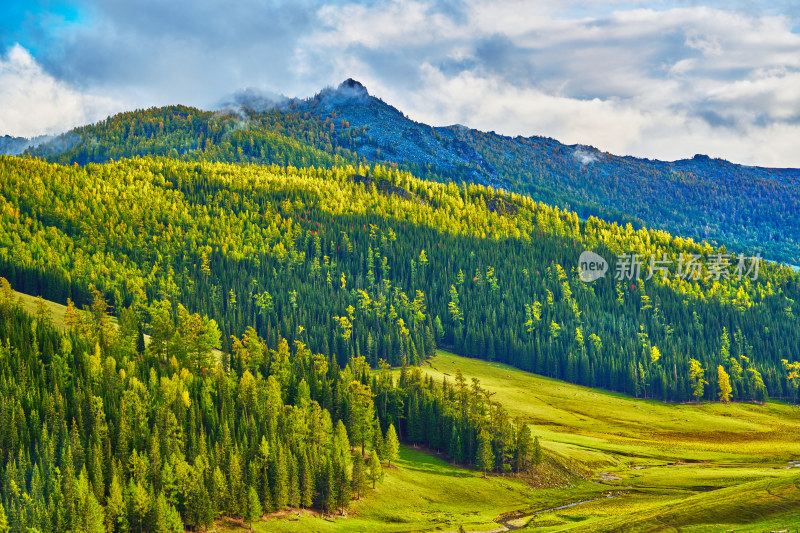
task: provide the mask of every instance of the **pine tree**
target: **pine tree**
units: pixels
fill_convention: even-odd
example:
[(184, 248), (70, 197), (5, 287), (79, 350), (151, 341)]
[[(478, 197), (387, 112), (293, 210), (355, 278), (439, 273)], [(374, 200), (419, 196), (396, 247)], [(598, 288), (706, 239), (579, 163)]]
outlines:
[(351, 482), (353, 466), (353, 461), (350, 449), (350, 445), (345, 427), (341, 420), (338, 420), (336, 428), (333, 438), (332, 461), (334, 484), (334, 492), (333, 497), (334, 507), (343, 512), (349, 505), (352, 492)]
[(443, 340), (445, 335), (445, 331), (439, 315), (436, 315), (434, 322), (434, 331), (436, 344), (439, 345), (441, 344)]
[(232, 514), (241, 516), (244, 512), (247, 494), (245, 488), (245, 483), (244, 476), (242, 472), (240, 458), (238, 453), (234, 451), (230, 458), (228, 470), (228, 492), (227, 497), (228, 507), (228, 512)]
[(178, 512), (172, 504), (168, 502), (163, 493), (161, 493), (156, 500), (155, 509), (155, 521), (154, 533), (182, 533), (184, 530), (184, 525)]
[(699, 361), (695, 359), (689, 359), (690, 368), (689, 375), (692, 386), (692, 394), (697, 402), (704, 394), (704, 385), (709, 384), (704, 378), (704, 371)]
[(300, 469), (300, 490), (301, 494), (300, 505), (305, 508), (309, 507), (313, 504), (314, 488), (314, 475), (307, 451), (304, 447), (301, 454)]
[(351, 405), (350, 428), (349, 433), (354, 441), (361, 444), (361, 453), (364, 454), (366, 450), (366, 444), (371, 436), (371, 432), (373, 427), (374, 411), (372, 398), (373, 394), (369, 387), (357, 381), (352, 381), (349, 386), (349, 390), (352, 400)]
[(10, 529), (3, 505), (1, 500), (0, 502), (0, 533), (9, 533)]
[(103, 510), (100, 504), (97, 500), (93, 492), (89, 491), (87, 497), (85, 515), (85, 527), (84, 531), (87, 533), (105, 533), (104, 516)]
[(528, 465), (531, 445), (531, 432), (529, 426), (523, 422), (521, 422), (518, 432), (514, 460), (514, 467), (516, 472), (525, 471)]
[[(269, 476), (268, 472), (270, 461), (270, 446), (265, 436), (262, 436), (258, 449), (257, 461), (258, 461), (261, 470), (260, 475), (261, 483), (259, 486), (259, 490), (262, 497), (262, 507), (265, 509), (270, 509), (272, 497), (269, 485)], [(223, 483), (225, 482), (220, 471), (220, 476)]]
[(352, 490), (355, 494), (358, 501), (361, 497), (361, 493), (367, 489), (368, 481), (365, 469), (365, 463), (363, 457), (357, 454), (353, 462), (351, 485)]
[(384, 450), (383, 457), (387, 462), (388, 466), (391, 467), (392, 460), (396, 461), (399, 457), (399, 441), (393, 424), (390, 424), (387, 429), (384, 441)]
[(542, 463), (543, 457), (542, 449), (539, 441), (539, 437), (535, 435), (533, 442), (533, 452), (532, 456), (534, 465), (538, 465)]
[(372, 483), (372, 488), (375, 490), (376, 482), (383, 479), (383, 471), (379, 457), (377, 451), (373, 450), (370, 456), (369, 461), (369, 476)]
[(247, 495), (247, 507), (244, 519), (249, 523), (250, 531), (254, 530), (252, 526), (254, 521), (259, 520), (263, 512), (260, 501), (260, 499), (255, 489), (252, 486), (248, 488)]
[(478, 442), (478, 448), (476, 458), (476, 465), (478, 469), (483, 471), (483, 477), (486, 478), (486, 472), (492, 468), (494, 463), (494, 455), (492, 449), (491, 437), (485, 429), (480, 431)]
[(112, 477), (106, 508), (106, 524), (108, 532), (119, 531), (123, 531), (127, 530), (127, 515), (125, 503), (122, 490), (117, 474), (115, 472)]
[(331, 513), (336, 507), (336, 480), (332, 460), (325, 460), (322, 470), (322, 475), (320, 478), (320, 504), (326, 513)]
[(300, 481), (299, 464), (294, 454), (290, 454), (289, 461), (289, 495), (288, 500), (289, 506), (295, 508), (300, 507), (301, 494), (300, 489)]
[(373, 451), (376, 451), (382, 454), (384, 451), (385, 446), (383, 434), (380, 427), (380, 423), (377, 417), (376, 417), (374, 422), (372, 448)]
[(289, 475), (286, 454), (283, 446), (279, 441), (274, 459), (272, 470), (274, 474), (272, 495), (275, 510), (283, 510), (288, 504), (289, 486)]
[(151, 497), (141, 483), (135, 482), (131, 479), (128, 486), (128, 491), (130, 499), (130, 505), (135, 522), (138, 524), (138, 529), (140, 533), (144, 532), (144, 522), (150, 510), (151, 504)]

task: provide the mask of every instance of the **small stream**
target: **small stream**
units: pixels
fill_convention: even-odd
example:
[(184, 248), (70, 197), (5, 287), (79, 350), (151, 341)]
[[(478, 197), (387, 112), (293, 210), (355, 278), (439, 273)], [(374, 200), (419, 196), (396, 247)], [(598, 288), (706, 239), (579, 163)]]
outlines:
[[(570, 503), (558, 506), (516, 516), (504, 516), (498, 517), (495, 521), (499, 523), (502, 527), (491, 531), (490, 533), (503, 533), (508, 531), (512, 531), (520, 529), (528, 523), (527, 519), (537, 515), (568, 508), (596, 501), (618, 497), (620, 494), (609, 493), (599, 497)], [(515, 524), (520, 520), (524, 520), (523, 525)]]

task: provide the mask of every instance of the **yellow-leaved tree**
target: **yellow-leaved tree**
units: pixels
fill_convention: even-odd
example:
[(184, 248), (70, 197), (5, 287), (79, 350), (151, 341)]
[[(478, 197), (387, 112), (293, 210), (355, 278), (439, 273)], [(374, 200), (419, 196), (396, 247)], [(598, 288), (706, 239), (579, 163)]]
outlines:
[(704, 378), (704, 370), (698, 360), (692, 358), (688, 361), (690, 366), (689, 373), (690, 380), (692, 387), (692, 394), (697, 402), (703, 395), (705, 385), (709, 383)]
[(727, 373), (722, 365), (718, 365), (718, 385), (719, 389), (718, 394), (721, 402), (728, 403), (730, 400), (732, 392), (732, 388), (730, 383), (729, 374)]

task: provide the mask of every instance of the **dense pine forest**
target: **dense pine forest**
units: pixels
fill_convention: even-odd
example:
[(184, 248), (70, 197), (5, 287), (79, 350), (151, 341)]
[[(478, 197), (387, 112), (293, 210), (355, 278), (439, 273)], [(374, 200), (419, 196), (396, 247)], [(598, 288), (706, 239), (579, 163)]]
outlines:
[[(658, 231), (636, 230), (550, 208), (525, 197), (475, 185), (461, 187), (418, 180), (406, 173), (378, 166), (338, 167), (323, 169), (180, 162), (170, 159), (136, 159), (107, 164), (66, 167), (33, 160), (5, 158), (0, 161), (3, 179), (0, 270), (16, 290), (81, 307), (92, 303), (92, 286), (104, 293), (117, 317), (128, 312), (133, 328), (151, 335), (151, 347), (169, 360), (172, 325), (180, 326), (182, 308), (202, 316), (191, 327), (204, 333), (212, 320), (220, 330), (220, 346), (227, 359), (247, 344), (248, 327), (273, 350), (283, 338), (292, 346), (299, 342), (343, 367), (359, 356), (375, 369), (382, 358), (391, 366), (419, 364), (439, 344), (466, 355), (500, 361), (541, 374), (639, 396), (670, 400), (719, 399), (721, 389), (732, 388), (724, 399), (751, 400), (797, 396), (798, 324), (798, 274), (772, 263), (763, 263), (757, 278), (710, 278), (706, 269), (699, 281), (675, 277), (619, 281), (612, 274), (592, 284), (581, 282), (576, 269), (580, 252), (588, 248), (608, 257), (632, 252), (677, 260), (680, 254), (694, 253), (709, 261), (719, 250)], [(195, 370), (208, 365), (196, 357), (185, 365)]]
[(0, 0), (0, 533), (477, 533), (800, 532), (800, 2), (748, 2), (746, 10), (712, 0), (607, 2), (408, 0), (238, 1)]
[[(758, 275), (715, 279), (707, 266), (725, 250), (656, 231), (587, 218), (491, 187), (420, 180), (397, 168), (358, 163), (351, 152), (330, 157), (277, 134), (261, 139), (260, 151), (274, 148), (287, 155), (286, 166), (218, 163), (149, 156), (101, 164), (63, 165), (30, 158), (0, 157), (0, 442), (1, 460), (0, 531), (175, 531), (204, 529), (224, 514), (252, 523), (265, 512), (304, 507), (336, 515), (381, 482), (382, 471), (397, 459), (399, 442), (424, 445), (463, 465), (498, 473), (525, 472), (542, 457), (528, 424), (514, 422), (477, 380), (469, 382), (459, 374), (435, 383), (418, 369), (440, 347), (577, 383), (666, 401), (796, 399), (798, 394), (798, 273), (774, 263), (762, 263)], [(692, 253), (705, 260), (699, 281), (664, 276), (617, 281), (613, 273), (591, 284), (580, 280), (577, 257), (587, 248), (609, 258), (628, 252), (674, 260)], [(55, 329), (43, 299), (34, 317), (23, 313), (13, 290), (67, 304), (66, 331)]]
[(106, 303), (97, 291), (87, 311), (70, 310), (70, 334), (54, 329), (44, 304), (33, 318), (22, 311), (6, 279), (0, 279), (0, 431), (2, 461), (0, 531), (172, 532), (209, 527), (219, 515), (243, 517), (250, 524), (264, 513), (289, 507), (310, 507), (337, 514), (381, 480), (382, 470), (398, 457), (398, 437), (445, 452), (455, 461), (498, 472), (525, 471), (537, 457), (537, 445), (527, 425), (516, 426), (475, 382), (468, 386), (463, 378), (437, 383), (422, 377), (418, 369), (403, 367), (398, 379), (393, 379), (386, 366), (372, 374), (363, 357), (355, 357), (343, 368), (297, 341), (291, 349), (284, 338), (271, 348), (249, 328), (229, 362), (210, 361), (212, 336), (198, 333), (197, 325), (204, 321), (180, 308), (180, 323), (170, 331), (170, 356), (150, 344), (145, 350), (132, 314), (115, 329), (105, 314)]

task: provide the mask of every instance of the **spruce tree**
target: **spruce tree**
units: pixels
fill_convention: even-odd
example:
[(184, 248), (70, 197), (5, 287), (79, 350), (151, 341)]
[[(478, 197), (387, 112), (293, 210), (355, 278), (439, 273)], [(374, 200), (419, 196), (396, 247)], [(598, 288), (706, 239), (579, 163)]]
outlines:
[(391, 467), (392, 460), (396, 461), (399, 457), (399, 443), (395, 429), (394, 424), (390, 424), (386, 432), (383, 457), (387, 462), (388, 466)]
[(254, 521), (259, 520), (263, 512), (257, 491), (250, 485), (247, 492), (247, 506), (244, 519), (248, 522), (250, 531), (254, 530), (252, 526)]
[(117, 474), (113, 474), (106, 507), (106, 523), (108, 531), (123, 531), (127, 529), (127, 512), (122, 490)]
[(372, 483), (372, 488), (375, 490), (376, 482), (383, 479), (383, 471), (378, 453), (374, 449), (370, 455), (369, 462), (369, 476)]
[(384, 454), (384, 448), (385, 447), (383, 433), (380, 427), (380, 423), (377, 417), (375, 418), (373, 432), (372, 450)]
[(289, 492), (288, 503), (290, 507), (297, 508), (301, 505), (300, 479), (299, 464), (294, 454), (290, 454), (290, 460), (289, 464), (290, 468), (289, 473)]
[(535, 436), (533, 442), (533, 451), (532, 455), (534, 465), (540, 465), (543, 459), (542, 449), (539, 440), (539, 436)]
[(1, 500), (0, 502), (0, 533), (8, 533), (10, 529), (3, 505)]
[(365, 469), (365, 463), (363, 457), (357, 454), (353, 461), (351, 485), (352, 492), (355, 493), (356, 500), (361, 499), (361, 493), (365, 490), (368, 485), (368, 481)]
[(300, 470), (300, 491), (301, 495), (300, 502), (301, 507), (305, 508), (309, 507), (313, 504), (314, 488), (314, 475), (311, 463), (309, 459), (307, 450), (304, 447), (301, 453)]
[(732, 389), (729, 376), (722, 365), (718, 365), (718, 387), (719, 389), (718, 393), (720, 401), (724, 403), (728, 403), (731, 399)]
[(324, 511), (330, 514), (336, 507), (336, 482), (332, 459), (326, 459), (324, 463), (320, 480), (320, 504)]
[(478, 469), (483, 471), (483, 477), (486, 478), (486, 472), (491, 469), (494, 463), (494, 455), (492, 449), (491, 437), (485, 429), (480, 432), (478, 441), (478, 447), (476, 459), (476, 465)]
[(340, 510), (341, 515), (348, 508), (351, 500), (352, 492), (351, 482), (352, 470), (352, 465), (343, 464), (340, 461), (334, 460), (334, 467), (335, 507)]
[(514, 467), (516, 472), (525, 471), (528, 465), (529, 457), (531, 450), (531, 432), (529, 426), (523, 422), (520, 422), (520, 426), (518, 432), (514, 460)]
[(87, 533), (105, 533), (105, 529), (103, 508), (97, 500), (93, 492), (89, 491), (86, 502), (85, 517), (85, 528), (83, 531)]
[(286, 453), (282, 444), (278, 442), (277, 450), (274, 454), (274, 459), (272, 471), (274, 472), (272, 496), (273, 495), (274, 510), (282, 510), (288, 505), (289, 485), (289, 475), (286, 457)]

